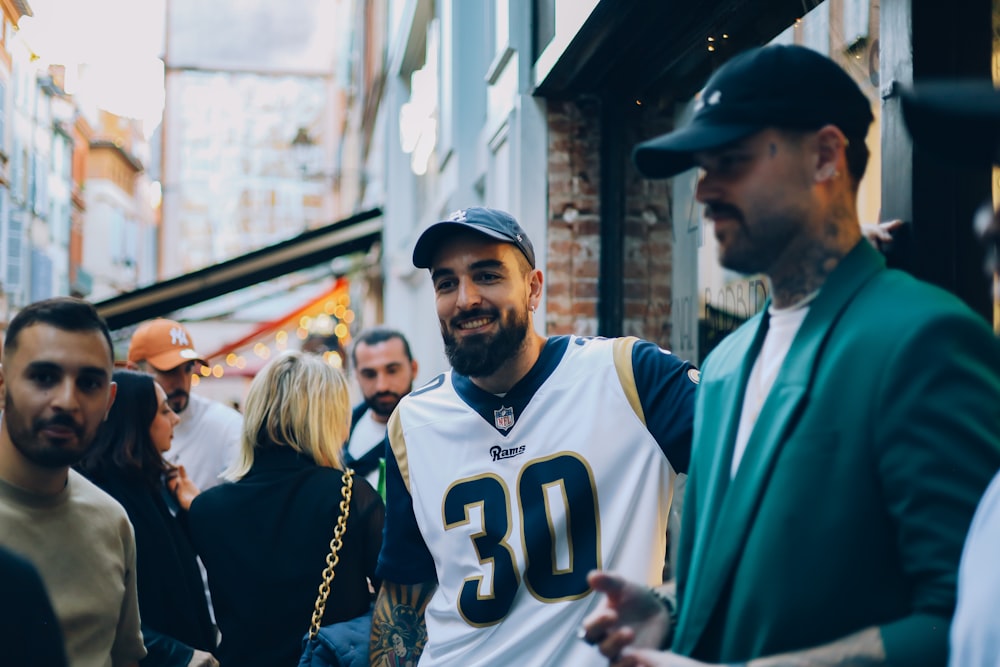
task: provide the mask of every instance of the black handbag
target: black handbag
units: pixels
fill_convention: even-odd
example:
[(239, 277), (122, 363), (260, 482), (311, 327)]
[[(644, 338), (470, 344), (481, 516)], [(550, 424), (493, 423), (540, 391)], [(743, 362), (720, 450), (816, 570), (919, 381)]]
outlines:
[(309, 630), (303, 638), (303, 651), (298, 667), (369, 667), (369, 642), (371, 627), (371, 608), (367, 613), (353, 619), (324, 626), (320, 625), (324, 614), (335, 567), (339, 561), (339, 552), (347, 525), (352, 493), (354, 471), (348, 468), (343, 474), (342, 500), (340, 504), (341, 513), (338, 519), (330, 545), (330, 552), (327, 556)]

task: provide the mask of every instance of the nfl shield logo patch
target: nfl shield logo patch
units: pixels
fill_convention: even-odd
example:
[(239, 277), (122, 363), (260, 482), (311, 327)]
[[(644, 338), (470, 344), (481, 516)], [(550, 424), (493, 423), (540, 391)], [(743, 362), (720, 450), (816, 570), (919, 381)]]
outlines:
[(502, 407), (498, 410), (494, 410), (495, 428), (505, 431), (509, 430), (514, 424), (514, 414), (513, 407)]

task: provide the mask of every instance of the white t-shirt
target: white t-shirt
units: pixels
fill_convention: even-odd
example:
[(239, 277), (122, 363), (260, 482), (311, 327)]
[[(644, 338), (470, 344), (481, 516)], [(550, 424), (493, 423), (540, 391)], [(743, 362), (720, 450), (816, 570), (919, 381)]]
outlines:
[(783, 364), (796, 334), (809, 311), (808, 305), (814, 297), (814, 294), (796, 305), (781, 309), (770, 307), (768, 311), (770, 319), (768, 329), (762, 347), (754, 364), (747, 382), (731, 466), (731, 479), (735, 477), (757, 418)]
[(192, 393), (188, 406), (179, 416), (181, 421), (175, 426), (171, 448), (164, 455), (165, 459), (175, 465), (183, 465), (190, 479), (202, 491), (217, 485), (223, 481), (220, 476), (232, 462), (239, 451), (243, 423), (242, 414), (223, 404)]
[[(373, 411), (369, 409), (362, 416), (352, 433), (348, 443), (348, 452), (355, 460), (359, 459), (369, 452), (372, 448), (380, 446), (385, 437), (387, 430), (387, 424), (375, 420)], [(372, 487), (377, 489), (380, 470), (377, 468), (366, 475), (366, 479)]]

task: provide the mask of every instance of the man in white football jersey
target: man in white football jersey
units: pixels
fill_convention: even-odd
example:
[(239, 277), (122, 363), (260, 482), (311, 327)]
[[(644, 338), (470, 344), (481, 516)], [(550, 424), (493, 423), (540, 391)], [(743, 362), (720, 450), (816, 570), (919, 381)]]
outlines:
[(377, 572), (383, 581), (372, 620), (372, 665), (392, 665), (402, 657), (422, 665), (604, 666), (607, 660), (575, 638), (576, 628), (597, 603), (585, 577), (594, 568), (639, 572), (650, 586), (661, 583), (672, 480), (689, 465), (696, 369), (653, 344), (633, 338), (609, 339), (538, 335), (532, 316), (542, 295), (543, 278), (527, 235), (510, 214), (491, 209), (469, 207), (426, 229), (415, 244), (413, 264), (430, 270), (445, 350), (453, 368), (401, 399), (388, 424), (391, 453), (386, 463), (387, 506), (385, 535)]

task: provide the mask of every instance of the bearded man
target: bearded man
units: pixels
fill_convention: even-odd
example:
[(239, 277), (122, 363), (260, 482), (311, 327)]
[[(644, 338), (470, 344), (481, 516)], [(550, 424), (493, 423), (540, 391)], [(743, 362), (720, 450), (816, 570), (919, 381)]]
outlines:
[(69, 663), (76, 667), (133, 667), (146, 653), (141, 635), (136, 586), (136, 557), (133, 531), (126, 512), (114, 499), (71, 468), (89, 449), (114, 400), (116, 387), (112, 381), (113, 349), (108, 327), (90, 304), (76, 299), (54, 298), (29, 305), (12, 318), (6, 333), (0, 378), (3, 412), (0, 428), (0, 544), (30, 560), (43, 578), (61, 627)]
[(383, 327), (373, 327), (362, 332), (355, 338), (351, 348), (351, 360), (356, 380), (361, 390), (364, 401), (353, 409), (350, 435), (346, 448), (345, 462), (360, 475), (364, 475), (371, 485), (381, 492), (384, 488), (383, 477), (385, 451), (388, 443), (387, 421), (402, 397), (410, 393), (418, 368), (417, 361), (413, 359), (408, 341), (400, 331)]
[(575, 630), (597, 603), (585, 577), (595, 565), (641, 572), (650, 585), (662, 581), (667, 523), (674, 474), (686, 471), (690, 453), (693, 401), (699, 371), (654, 344), (633, 338), (608, 339), (541, 335), (534, 330), (534, 313), (542, 297), (543, 277), (527, 234), (510, 214), (490, 208), (467, 208), (424, 230), (414, 247), (413, 265), (430, 271), (444, 347), (452, 368), (400, 400), (388, 423), (390, 446), (386, 463), (386, 524), (377, 572), (383, 582), (373, 615), (371, 664), (390, 664), (402, 638), (404, 650), (422, 666), (495, 664), (499, 655), (505, 664), (534, 667), (557, 664), (602, 667), (607, 661), (575, 638)]

